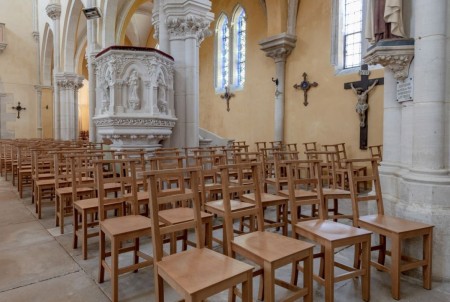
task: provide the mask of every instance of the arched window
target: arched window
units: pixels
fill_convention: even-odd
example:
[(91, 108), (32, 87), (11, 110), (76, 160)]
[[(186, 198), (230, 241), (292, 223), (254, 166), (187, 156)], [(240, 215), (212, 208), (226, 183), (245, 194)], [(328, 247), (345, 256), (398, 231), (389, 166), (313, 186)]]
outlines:
[(235, 88), (243, 88), (245, 80), (246, 58), (246, 14), (244, 9), (239, 5), (238, 5), (234, 12), (233, 17), (233, 42), (234, 46), (233, 57), (233, 84)]
[(230, 91), (243, 88), (245, 81), (246, 59), (246, 14), (244, 9), (239, 5), (237, 5), (232, 16), (231, 23), (229, 23), (227, 15), (223, 13), (218, 18), (215, 31), (216, 41), (215, 68), (215, 86), (216, 92), (221, 93), (228, 87)]
[(217, 48), (216, 57), (216, 91), (222, 91), (229, 85), (230, 69), (230, 31), (229, 26), (228, 19), (226, 15), (222, 14), (219, 18), (216, 27), (216, 50)]

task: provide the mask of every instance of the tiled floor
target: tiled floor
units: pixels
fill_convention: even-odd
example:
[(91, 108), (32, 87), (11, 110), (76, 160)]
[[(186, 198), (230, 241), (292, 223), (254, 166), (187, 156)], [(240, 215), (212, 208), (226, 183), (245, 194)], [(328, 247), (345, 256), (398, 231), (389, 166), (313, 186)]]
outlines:
[[(96, 238), (90, 239), (88, 260), (82, 260), (80, 247), (76, 250), (72, 249), (72, 234), (71, 219), (66, 220), (65, 234), (61, 235), (54, 224), (54, 207), (44, 208), (43, 219), (37, 220), (28, 190), (23, 199), (19, 199), (16, 188), (0, 177), (0, 301), (105, 301), (109, 301), (111, 290), (108, 273), (103, 284), (97, 284), (98, 262), (98, 242)], [(155, 301), (153, 283), (153, 268), (145, 268), (136, 273), (132, 273), (119, 277), (119, 297), (121, 301)], [(427, 301), (439, 302), (450, 301), (450, 282), (434, 282), (431, 292), (422, 288), (419, 281), (403, 276), (401, 286), (402, 301)], [(394, 301), (390, 296), (390, 279), (387, 274), (371, 269), (371, 301)], [(335, 301), (362, 301), (359, 280), (348, 280), (335, 285)], [(337, 255), (337, 259), (349, 262), (352, 256), (352, 248), (341, 250)], [(324, 292), (322, 287), (314, 283), (314, 301), (324, 301)], [(180, 299), (173, 290), (165, 286), (166, 301), (175, 301)], [(277, 276), (289, 280), (289, 267), (283, 267), (277, 272)], [(227, 301), (227, 293), (223, 293), (210, 298), (209, 301)], [(151, 244), (148, 240), (144, 245), (146, 251), (151, 252)], [(254, 279), (254, 290), (256, 295), (259, 278)], [(277, 296), (283, 295), (282, 290), (277, 289)]]

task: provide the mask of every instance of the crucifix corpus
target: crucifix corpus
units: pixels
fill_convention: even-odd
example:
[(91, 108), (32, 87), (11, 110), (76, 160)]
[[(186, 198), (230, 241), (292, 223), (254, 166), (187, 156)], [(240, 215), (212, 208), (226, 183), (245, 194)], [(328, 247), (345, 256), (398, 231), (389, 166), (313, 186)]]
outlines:
[(370, 72), (367, 64), (362, 64), (360, 72), (361, 79), (360, 81), (345, 83), (344, 85), (344, 89), (350, 89), (354, 92), (357, 97), (357, 102), (355, 108), (359, 116), (360, 124), (360, 149), (365, 150), (367, 149), (368, 141), (368, 115), (367, 115), (369, 107), (369, 93), (378, 85), (384, 85), (384, 78), (369, 79)]

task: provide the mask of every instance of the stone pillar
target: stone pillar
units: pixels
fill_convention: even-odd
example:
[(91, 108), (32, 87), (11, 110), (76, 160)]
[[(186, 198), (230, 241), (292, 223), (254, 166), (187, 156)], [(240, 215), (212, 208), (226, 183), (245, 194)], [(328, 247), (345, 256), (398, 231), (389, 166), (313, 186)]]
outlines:
[[(163, 3), (160, 2), (160, 12), (162, 9), (166, 16), (166, 24), (168, 31), (170, 54), (175, 58), (175, 109), (178, 119), (171, 141), (172, 146), (182, 147), (186, 146), (190, 147), (199, 145), (199, 47), (204, 38), (210, 35), (209, 25), (213, 20), (213, 14), (210, 12), (211, 8), (211, 1), (207, 0), (167, 0)], [(160, 19), (160, 37), (162, 33), (161, 28), (165, 20)]]
[(447, 24), (446, 20), (447, 10), (446, 0), (439, 0), (433, 1), (433, 5), (429, 5), (429, 1), (421, 0), (413, 1), (415, 14), (415, 36), (416, 44), (414, 78), (414, 127), (413, 150), (413, 170), (418, 173), (430, 173), (438, 175), (445, 175), (449, 172), (444, 166), (444, 138), (445, 132), (444, 125), (445, 113), (444, 109), (446, 80), (446, 32)]
[(53, 108), (54, 128), (54, 139), (61, 139), (60, 130), (60, 107), (59, 90), (56, 81), (55, 75), (60, 72), (60, 26), (61, 4), (55, 2), (47, 5), (46, 8), (47, 15), (53, 20), (53, 31), (54, 29), (53, 38), (53, 45), (54, 67), (53, 74), (54, 78), (53, 82), (54, 90), (54, 98), (53, 100), (54, 104)]
[(154, 39), (158, 40), (159, 46), (159, 50), (164, 51), (162, 52), (170, 53), (168, 30), (166, 22), (165, 23), (166, 18), (166, 14), (164, 10), (164, 0), (155, 0), (153, 12), (153, 25), (155, 30), (154, 33)]
[(78, 89), (82, 87), (83, 77), (73, 73), (59, 73), (54, 76), (56, 80), (56, 84), (58, 89), (59, 99), (61, 100), (60, 109), (60, 139), (65, 140), (71, 140), (78, 139)]
[[(87, 48), (86, 55), (89, 80), (89, 142), (96, 142), (97, 139), (96, 134), (97, 130), (96, 129), (95, 123), (93, 123), (92, 119), (95, 115), (96, 102), (96, 86), (95, 61), (95, 57), (98, 53), (99, 47), (97, 41), (97, 19), (87, 19)], [(88, 3), (88, 7), (92, 7), (95, 6), (95, 1), (89, 0)]]
[(285, 112), (284, 114), (285, 100), (285, 69), (286, 59), (296, 45), (296, 36), (285, 33), (282, 34), (270, 37), (265, 39), (260, 42), (261, 48), (266, 54), (266, 56), (273, 58), (276, 65), (276, 77), (278, 80), (278, 85), (276, 89), (275, 96), (274, 125), (275, 125), (274, 134), (274, 141), (284, 141), (284, 120)]
[(38, 138), (42, 138), (43, 137), (42, 130), (42, 89), (40, 85), (35, 85), (34, 87), (36, 92), (37, 100), (37, 136)]

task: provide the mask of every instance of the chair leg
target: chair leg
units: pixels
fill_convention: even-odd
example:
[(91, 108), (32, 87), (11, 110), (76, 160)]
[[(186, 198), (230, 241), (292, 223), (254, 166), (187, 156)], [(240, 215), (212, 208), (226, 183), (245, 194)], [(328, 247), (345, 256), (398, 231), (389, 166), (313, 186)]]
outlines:
[(361, 264), (361, 247), (359, 243), (357, 243), (356, 245), (355, 243), (354, 260), (354, 268), (359, 268)]
[(78, 243), (78, 233), (77, 233), (79, 228), (78, 217), (78, 211), (74, 206), (73, 213), (73, 249), (77, 249)]
[(313, 300), (313, 252), (311, 251), (307, 258), (304, 259), (303, 274), (303, 288), (307, 288), (307, 293), (304, 297), (304, 302), (312, 302)]
[(423, 258), (426, 262), (426, 264), (423, 268), (423, 287), (430, 290), (432, 286), (431, 278), (432, 268), (432, 230), (430, 230), (430, 233), (424, 235), (423, 238)]
[(291, 279), (291, 284), (293, 285), (297, 285), (298, 283), (298, 275), (299, 271), (298, 267), (299, 263), (298, 261), (294, 261), (293, 263), (292, 261)]
[(396, 237), (395, 236), (392, 240), (391, 245), (392, 245), (391, 252), (391, 279), (392, 285), (391, 292), (392, 296), (395, 300), (399, 300), (400, 298), (400, 277), (401, 255), (401, 242), (400, 238)]
[(362, 297), (364, 301), (369, 301), (370, 299), (370, 257), (371, 251), (370, 236), (369, 236), (367, 241), (363, 242), (362, 243), (362, 269), (365, 270), (365, 274), (362, 277)]
[(249, 302), (253, 301), (252, 296), (252, 290), (253, 286), (252, 285), (253, 275), (251, 271), (247, 273), (247, 280), (242, 283), (242, 301), (245, 302)]
[(104, 281), (104, 274), (105, 270), (103, 266), (103, 262), (105, 261), (105, 234), (101, 229), (99, 232), (100, 239), (99, 237), (99, 270), (98, 281), (99, 283), (103, 283)]
[(111, 238), (111, 273), (112, 295), (112, 300), (113, 302), (117, 302), (118, 300), (118, 266), (119, 246), (120, 242), (115, 238)]
[(164, 282), (161, 276), (159, 276), (157, 266), (155, 265), (154, 269), (155, 279), (154, 277), (155, 283), (155, 296), (157, 297), (157, 301), (164, 301)]
[(86, 210), (83, 210), (83, 213), (81, 217), (82, 221), (81, 220), (82, 226), (82, 237), (83, 235), (82, 242), (82, 247), (83, 259), (86, 260), (87, 258), (87, 252), (88, 238), (88, 234), (87, 230), (88, 226), (87, 220), (88, 214)]
[(264, 300), (267, 301), (275, 301), (275, 274), (273, 266), (270, 263), (266, 262), (264, 264)]
[(382, 235), (380, 235), (379, 238), (380, 242), (379, 243), (380, 247), (378, 257), (378, 263), (384, 265), (385, 261), (386, 249), (386, 236)]
[[(134, 241), (134, 255), (133, 253), (134, 259), (134, 264), (138, 264), (139, 262), (139, 258), (138, 254), (140, 247), (140, 240), (138, 236)], [(138, 271), (138, 269), (134, 270), (134, 273), (137, 273)]]
[(326, 247), (325, 250), (325, 301), (334, 301), (334, 252), (332, 248), (330, 247)]
[(233, 287), (229, 289), (228, 300), (230, 302), (236, 302), (236, 296), (235, 292), (236, 288), (234, 285)]

